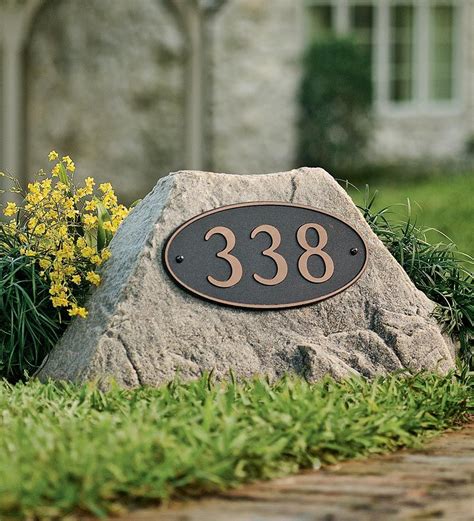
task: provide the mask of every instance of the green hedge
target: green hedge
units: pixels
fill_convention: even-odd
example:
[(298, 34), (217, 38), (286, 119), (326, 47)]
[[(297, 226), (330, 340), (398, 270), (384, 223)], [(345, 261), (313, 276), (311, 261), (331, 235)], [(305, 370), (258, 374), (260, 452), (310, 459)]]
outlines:
[(298, 128), (299, 134), (297, 161), (301, 166), (322, 166), (333, 173), (357, 167), (363, 160), (367, 143), (371, 133), (371, 116), (372, 90), (370, 57), (365, 49), (348, 39), (330, 39), (322, 41), (315, 41), (308, 47), (303, 60), (303, 75), (299, 95), (300, 115)]

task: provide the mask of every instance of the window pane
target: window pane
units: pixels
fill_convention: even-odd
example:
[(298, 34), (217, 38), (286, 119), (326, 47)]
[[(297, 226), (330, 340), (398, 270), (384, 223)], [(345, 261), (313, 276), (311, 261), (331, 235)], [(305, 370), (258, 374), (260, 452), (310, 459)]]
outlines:
[(352, 5), (350, 9), (350, 20), (351, 30), (356, 40), (367, 52), (371, 60), (372, 54), (373, 14), (374, 10), (372, 5), (368, 4)]
[(455, 11), (453, 6), (444, 4), (433, 6), (430, 11), (430, 98), (437, 100), (447, 100), (453, 97), (453, 79), (454, 57), (454, 29)]
[(392, 5), (390, 9), (390, 99), (394, 101), (407, 101), (412, 99), (414, 90), (413, 85), (414, 80), (413, 67), (414, 25), (414, 10), (412, 5), (403, 4), (405, 5)]
[(333, 18), (334, 14), (332, 6), (328, 4), (329, 5), (318, 5), (308, 6), (306, 13), (307, 33), (311, 39), (323, 39), (331, 33), (333, 25)]

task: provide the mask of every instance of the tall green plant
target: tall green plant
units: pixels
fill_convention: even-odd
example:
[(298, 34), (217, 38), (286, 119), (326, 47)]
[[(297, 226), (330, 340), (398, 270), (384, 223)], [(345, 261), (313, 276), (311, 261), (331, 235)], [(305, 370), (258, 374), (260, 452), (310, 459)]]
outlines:
[(474, 285), (473, 274), (466, 266), (473, 265), (474, 261), (470, 256), (458, 252), (454, 244), (439, 243), (431, 244), (427, 239), (427, 233), (435, 230), (418, 228), (411, 217), (410, 206), (408, 202), (408, 217), (405, 222), (393, 223), (387, 217), (390, 207), (374, 210), (374, 203), (377, 192), (371, 195), (367, 190), (365, 203), (359, 207), (368, 223), (376, 234), (404, 269), (417, 288), (424, 292), (437, 305), (434, 311), (434, 315), (446, 333), (460, 343), (460, 356), (470, 367), (474, 367)]
[(370, 57), (367, 51), (349, 39), (330, 39), (323, 41), (315, 41), (308, 47), (303, 60), (303, 75), (299, 95), (300, 114), (299, 123), (298, 163), (307, 166), (321, 166), (331, 171), (338, 171), (355, 168), (362, 162), (371, 129), (371, 113), (372, 90)]
[(25, 374), (34, 372), (58, 340), (66, 325), (61, 319), (59, 311), (51, 306), (49, 289), (49, 284), (40, 276), (38, 267), (32, 258), (20, 253), (21, 245), (17, 239), (4, 224), (0, 223), (0, 375), (14, 381), (18, 380)]

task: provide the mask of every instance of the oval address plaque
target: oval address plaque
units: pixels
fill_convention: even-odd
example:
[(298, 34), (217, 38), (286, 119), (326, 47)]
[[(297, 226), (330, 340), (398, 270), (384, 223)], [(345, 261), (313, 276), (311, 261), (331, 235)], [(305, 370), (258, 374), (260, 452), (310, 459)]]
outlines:
[(286, 308), (310, 304), (330, 297), (344, 290), (356, 281), (364, 270), (367, 259), (367, 248), (362, 238), (349, 224), (330, 214), (307, 206), (278, 202), (250, 202), (215, 209), (196, 216), (179, 227), (168, 240), (164, 253), (165, 265), (172, 278), (181, 286), (196, 295), (222, 304), (239, 307), (261, 309)]

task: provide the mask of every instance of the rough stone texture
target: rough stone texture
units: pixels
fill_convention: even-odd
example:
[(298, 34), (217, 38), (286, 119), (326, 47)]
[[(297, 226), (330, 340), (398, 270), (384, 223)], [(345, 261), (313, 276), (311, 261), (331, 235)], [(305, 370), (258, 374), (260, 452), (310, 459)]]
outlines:
[[(160, 180), (154, 189), (127, 218), (112, 242), (112, 257), (103, 273), (103, 283), (89, 299), (89, 318), (75, 320), (40, 372), (40, 378), (83, 380), (111, 376), (124, 386), (156, 385), (173, 378), (178, 368), (184, 378), (196, 377), (204, 370), (215, 369), (216, 375), (224, 375), (231, 369), (238, 375), (266, 374), (273, 378), (291, 370), (315, 380), (327, 373), (340, 377), (354, 372), (369, 376), (402, 368), (446, 370), (454, 366), (454, 348), (450, 341), (444, 338), (430, 313), (434, 306), (411, 282), (406, 274), (370, 229), (344, 190), (323, 169), (301, 169), (277, 174), (244, 176), (186, 171), (172, 174)], [(162, 266), (161, 255), (166, 239), (176, 227), (197, 214), (223, 205), (256, 200), (290, 201), (310, 205), (333, 213), (348, 221), (367, 241), (369, 252), (367, 269), (358, 281), (348, 289), (334, 297), (314, 305), (295, 309), (259, 312), (229, 308), (201, 300), (186, 293), (172, 282)]]

